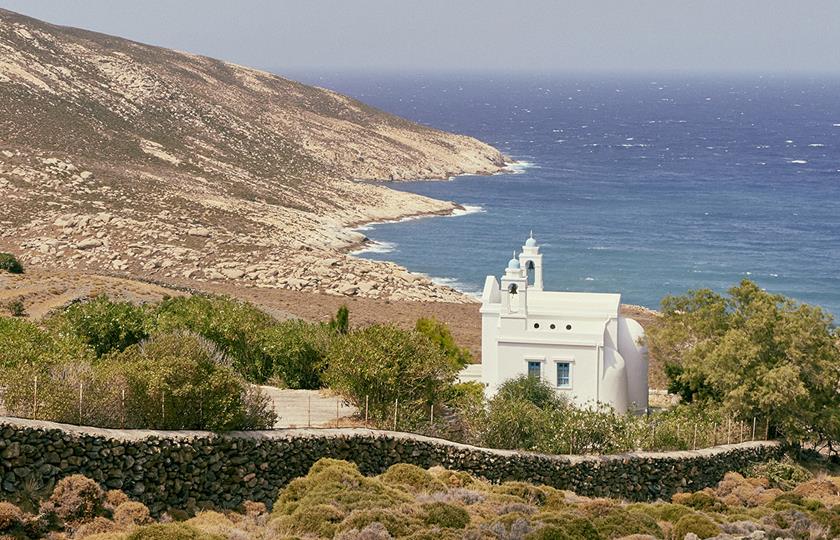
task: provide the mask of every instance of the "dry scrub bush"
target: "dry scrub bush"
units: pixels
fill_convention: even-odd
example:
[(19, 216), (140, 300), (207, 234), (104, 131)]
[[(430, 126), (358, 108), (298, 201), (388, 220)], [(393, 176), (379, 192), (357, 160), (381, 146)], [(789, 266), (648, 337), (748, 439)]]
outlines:
[(385, 526), (378, 522), (375, 522), (361, 529), (352, 529), (340, 532), (335, 536), (335, 540), (392, 540), (393, 536), (388, 531)]
[(736, 472), (728, 472), (713, 491), (715, 496), (724, 504), (730, 506), (739, 506), (752, 507), (761, 506), (769, 503), (782, 493), (780, 489), (770, 488), (770, 481), (765, 478), (746, 478)]
[(104, 496), (101, 487), (94, 481), (82, 475), (75, 474), (61, 479), (56, 485), (50, 497), (41, 504), (42, 513), (55, 515), (58, 519), (67, 524), (71, 525), (92, 519), (103, 511), (103, 502)]
[(129, 501), (128, 497), (122, 490), (113, 489), (105, 492), (103, 505), (105, 509), (112, 512), (118, 508), (122, 504)]
[(18, 507), (8, 502), (0, 501), (0, 533), (10, 532), (21, 527), (24, 521), (24, 514)]
[(340, 532), (352, 530), (363, 531), (375, 523), (380, 523), (389, 534), (394, 537), (400, 537), (405, 536), (421, 527), (422, 524), (419, 519), (396, 510), (384, 509), (374, 509), (370, 510), (356, 510), (350, 513), (340, 524), (337, 529)]
[(422, 504), (422, 508), (426, 515), (423, 522), (427, 525), (435, 525), (444, 528), (459, 529), (463, 529), (470, 523), (470, 516), (468, 512), (459, 506), (452, 504), (440, 502)]
[(152, 522), (149, 509), (142, 503), (134, 501), (126, 501), (118, 506), (113, 512), (113, 520), (120, 528), (125, 529), (148, 524)]
[(118, 528), (114, 522), (102, 516), (97, 516), (91, 521), (86, 522), (78, 526), (73, 536), (74, 539), (85, 539), (97, 534), (116, 532)]
[(807, 481), (799, 485), (793, 489), (793, 493), (802, 496), (802, 497), (819, 501), (825, 505), (830, 507), (840, 504), (840, 487), (837, 482), (826, 478), (820, 478)]

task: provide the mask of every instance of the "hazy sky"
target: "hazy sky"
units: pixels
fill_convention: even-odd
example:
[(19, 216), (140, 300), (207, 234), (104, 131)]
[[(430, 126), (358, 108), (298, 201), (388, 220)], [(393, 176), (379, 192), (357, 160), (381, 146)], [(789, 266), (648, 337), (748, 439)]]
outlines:
[(59, 24), (81, 27), (269, 69), (359, 69), (523, 71), (651, 71), (840, 72), (840, 0), (522, 0), (518, 1), (406, 0), (314, 0), (280, 1), (258, 0), (0, 0), (0, 6)]

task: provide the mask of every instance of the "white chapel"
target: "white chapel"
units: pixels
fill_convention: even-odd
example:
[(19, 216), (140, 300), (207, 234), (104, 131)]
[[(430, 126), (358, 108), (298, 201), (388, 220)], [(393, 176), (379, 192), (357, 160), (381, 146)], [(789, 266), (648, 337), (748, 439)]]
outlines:
[(644, 332), (640, 324), (619, 314), (621, 294), (544, 291), (543, 286), (543, 267), (540, 249), (532, 235), (526, 241), (519, 255), (510, 260), (500, 282), (495, 276), (487, 276), (482, 297), (482, 378), (487, 396), (491, 397), (505, 380), (525, 374), (543, 379), (579, 406), (609, 405), (619, 412), (645, 410), (648, 406), (648, 366), (647, 351), (643, 343)]

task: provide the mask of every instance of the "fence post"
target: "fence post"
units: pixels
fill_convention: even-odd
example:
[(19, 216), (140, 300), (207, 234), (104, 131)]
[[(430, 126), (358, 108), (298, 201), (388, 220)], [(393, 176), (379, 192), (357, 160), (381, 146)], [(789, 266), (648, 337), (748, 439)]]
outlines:
[(162, 415), (161, 420), (161, 426), (162, 430), (164, 428), (165, 416), (165, 391), (162, 391), (161, 398), (161, 411)]
[(82, 413), (83, 391), (83, 384), (81, 381), (79, 384), (79, 403), (78, 407), (79, 415), (79, 425), (82, 425)]
[(307, 426), (311, 428), (311, 393), (307, 393), (308, 400), (307, 419)]
[(365, 427), (368, 427), (369, 413), (369, 395), (365, 395)]
[(654, 450), (656, 450), (656, 423), (654, 420), (651, 424), (652, 431), (651, 438), (651, 443), (649, 449)]
[(716, 421), (713, 425), (713, 446), (717, 446), (717, 424)]
[(727, 445), (731, 444), (731, 423), (732, 419), (731, 416), (727, 418)]
[(434, 423), (434, 404), (431, 404), (430, 409), (430, 425), (433, 425)]
[(126, 421), (125, 420), (126, 416), (125, 403), (125, 388), (121, 388), (121, 426), (124, 430)]
[(743, 421), (739, 421), (739, 443), (742, 443), (744, 439), (744, 425)]
[(765, 440), (769, 440), (769, 415), (766, 419), (765, 432)]
[(336, 427), (339, 427), (340, 411), (339, 413), (340, 407), (339, 399), (337, 396), (336, 398)]
[(33, 408), (33, 419), (37, 419), (37, 405), (38, 383), (38, 376), (36, 375), (34, 379), (34, 385)]
[(696, 450), (697, 448), (697, 426), (696, 421), (694, 425), (693, 445), (693, 450)]
[(394, 417), (393, 430), (395, 431), (397, 430), (398, 412), (398, 399), (395, 399)]
[(756, 427), (757, 418), (755, 417), (753, 418), (752, 437), (752, 441), (755, 441)]

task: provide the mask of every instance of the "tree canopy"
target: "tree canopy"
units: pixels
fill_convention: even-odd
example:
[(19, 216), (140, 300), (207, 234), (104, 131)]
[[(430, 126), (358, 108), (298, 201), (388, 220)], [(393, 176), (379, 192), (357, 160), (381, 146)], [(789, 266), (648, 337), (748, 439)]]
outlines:
[(668, 296), (663, 300), (660, 320), (646, 332), (651, 354), (663, 361), (671, 383), (671, 390), (681, 395), (685, 401), (706, 401), (719, 403), (732, 414), (745, 419), (755, 417), (767, 418), (783, 437), (792, 442), (806, 440), (828, 445), (830, 451), (840, 438), (840, 349), (837, 331), (831, 316), (818, 307), (802, 304), (784, 296), (767, 292), (751, 281), (744, 280), (723, 296), (705, 288), (679, 296)]

